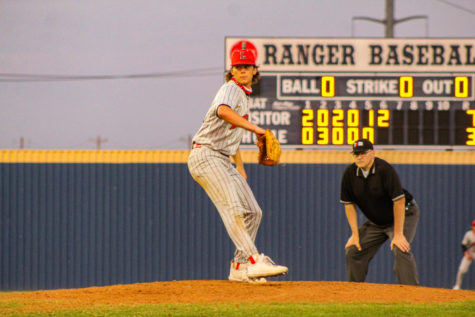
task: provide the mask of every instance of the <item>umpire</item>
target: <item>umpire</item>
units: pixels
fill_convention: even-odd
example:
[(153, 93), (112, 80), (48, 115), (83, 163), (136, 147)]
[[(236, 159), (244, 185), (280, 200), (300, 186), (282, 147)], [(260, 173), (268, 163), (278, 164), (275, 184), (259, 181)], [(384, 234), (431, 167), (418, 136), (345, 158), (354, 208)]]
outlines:
[[(352, 233), (345, 247), (348, 279), (353, 282), (364, 282), (368, 271), (369, 263), (383, 243), (389, 238), (391, 242), (390, 247), (394, 254), (394, 272), (400, 284), (413, 285), (419, 285), (416, 261), (410, 250), (410, 244), (414, 238), (419, 217), (419, 208), (412, 196), (408, 191), (402, 188), (399, 178), (395, 170), (388, 162), (375, 156), (373, 145), (368, 139), (360, 139), (353, 144), (353, 151), (354, 163), (348, 166), (344, 172), (341, 183), (340, 202), (344, 204), (347, 219)], [(358, 228), (356, 205), (368, 219)]]

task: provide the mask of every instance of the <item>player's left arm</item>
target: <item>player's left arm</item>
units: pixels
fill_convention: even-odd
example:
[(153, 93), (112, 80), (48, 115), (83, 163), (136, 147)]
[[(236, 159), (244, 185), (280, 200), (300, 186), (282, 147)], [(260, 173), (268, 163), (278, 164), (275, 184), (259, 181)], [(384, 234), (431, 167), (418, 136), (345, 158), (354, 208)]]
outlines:
[(235, 155), (233, 156), (232, 157), (236, 165), (236, 168), (238, 172), (242, 175), (245, 180), (247, 180), (247, 176), (242, 159), (241, 152), (239, 148), (238, 148)]
[(403, 233), (405, 218), (405, 198), (403, 197), (393, 202), (394, 224), (394, 234), (393, 239), (391, 242), (391, 251), (396, 246), (403, 252), (410, 252), (410, 245)]

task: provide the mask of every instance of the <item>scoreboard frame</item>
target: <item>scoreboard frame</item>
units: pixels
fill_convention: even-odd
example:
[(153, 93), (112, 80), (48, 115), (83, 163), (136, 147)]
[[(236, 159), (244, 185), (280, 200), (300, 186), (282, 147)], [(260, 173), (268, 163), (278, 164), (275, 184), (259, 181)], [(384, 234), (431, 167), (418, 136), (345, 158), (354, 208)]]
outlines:
[[(358, 138), (366, 137), (373, 141), (378, 148), (388, 149), (441, 150), (475, 150), (475, 39), (414, 39), (276, 38), (246, 38), (230, 37), (225, 39), (225, 70), (229, 69), (231, 51), (245, 42), (248, 49), (254, 50), (262, 81), (253, 88), (254, 92), (251, 96), (250, 121), (275, 133), (283, 148), (294, 149), (345, 149)], [(242, 146), (254, 146), (255, 136), (245, 130)]]

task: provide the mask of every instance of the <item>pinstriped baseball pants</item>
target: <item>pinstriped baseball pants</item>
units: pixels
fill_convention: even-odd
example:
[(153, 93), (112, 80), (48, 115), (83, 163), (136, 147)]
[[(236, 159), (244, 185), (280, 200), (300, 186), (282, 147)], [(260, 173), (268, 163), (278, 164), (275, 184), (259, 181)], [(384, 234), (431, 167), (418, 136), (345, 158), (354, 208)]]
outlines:
[(193, 149), (188, 159), (188, 168), (194, 180), (200, 184), (210, 198), (217, 209), (221, 217), (229, 236), (233, 242), (236, 248), (234, 256), (234, 260), (242, 263), (246, 263), (251, 255), (258, 253), (257, 249), (255, 245), (255, 240), (262, 216), (262, 211), (257, 202), (253, 193), (247, 182), (239, 173), (231, 162), (229, 157), (203, 146), (202, 147)]
[(456, 285), (459, 285), (457, 286), (462, 287), (463, 276), (468, 272), (468, 268), (469, 269), (472, 262), (472, 259), (468, 259), (464, 254), (459, 266), (456, 277)]

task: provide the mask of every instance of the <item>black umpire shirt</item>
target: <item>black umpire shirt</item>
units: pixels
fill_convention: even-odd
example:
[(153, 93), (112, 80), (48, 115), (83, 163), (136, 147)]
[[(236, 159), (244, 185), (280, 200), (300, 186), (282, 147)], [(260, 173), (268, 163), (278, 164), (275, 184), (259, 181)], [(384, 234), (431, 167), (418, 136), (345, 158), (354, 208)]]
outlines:
[(340, 202), (344, 204), (356, 204), (366, 217), (371, 221), (378, 225), (392, 225), (394, 222), (393, 202), (405, 196), (406, 204), (411, 202), (413, 198), (409, 192), (402, 188), (398, 175), (394, 169), (389, 163), (375, 156), (375, 160), (366, 178), (363, 174), (361, 169), (357, 167), (355, 163), (348, 166), (343, 175), (341, 183), (341, 187)]

